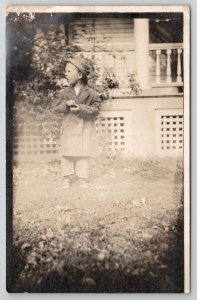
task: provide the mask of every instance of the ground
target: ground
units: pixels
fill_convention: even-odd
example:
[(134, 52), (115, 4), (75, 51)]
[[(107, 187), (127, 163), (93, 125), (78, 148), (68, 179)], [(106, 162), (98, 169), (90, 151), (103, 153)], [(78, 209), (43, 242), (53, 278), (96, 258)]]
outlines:
[(60, 172), (59, 161), (52, 161), (47, 164), (18, 164), (14, 166), (13, 179), (14, 183), (13, 194), (13, 243), (12, 280), (8, 290), (15, 292), (141, 292), (183, 292), (183, 286), (183, 185), (183, 168), (181, 158), (151, 158), (141, 159), (137, 158), (107, 157), (102, 156), (91, 161), (90, 187), (86, 189), (79, 188), (77, 181), (73, 177), (73, 184), (70, 190), (62, 189), (63, 183)]

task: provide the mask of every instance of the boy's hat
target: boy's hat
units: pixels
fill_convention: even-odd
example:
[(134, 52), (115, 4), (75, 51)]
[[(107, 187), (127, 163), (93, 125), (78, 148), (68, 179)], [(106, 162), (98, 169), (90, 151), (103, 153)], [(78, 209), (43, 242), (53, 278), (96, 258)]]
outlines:
[(74, 57), (76, 58), (72, 58), (66, 59), (66, 63), (68, 63), (68, 62), (74, 65), (83, 75), (88, 76), (90, 73), (89, 67), (85, 61), (85, 60), (79, 57)]

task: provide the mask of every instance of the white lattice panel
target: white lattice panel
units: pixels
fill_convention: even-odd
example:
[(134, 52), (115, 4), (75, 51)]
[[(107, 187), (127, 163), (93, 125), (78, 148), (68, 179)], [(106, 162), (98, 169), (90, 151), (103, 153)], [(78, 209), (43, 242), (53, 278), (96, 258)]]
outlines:
[[(102, 111), (96, 121), (96, 129), (98, 137), (99, 143), (99, 147), (101, 151), (106, 150), (109, 152), (131, 153), (131, 111)], [(21, 125), (20, 129), (16, 130), (13, 137), (13, 149), (14, 155), (39, 155), (56, 154), (59, 149), (59, 141), (55, 138), (48, 138), (44, 137), (41, 133), (42, 129), (40, 128), (42, 127), (39, 123), (35, 123), (30, 125), (26, 124)]]
[(167, 154), (165, 155), (175, 154), (179, 154), (183, 153), (183, 141), (184, 143), (183, 134), (183, 110), (181, 109), (169, 109), (165, 110), (157, 110), (156, 113), (156, 142), (157, 152), (161, 154)]
[(101, 151), (106, 150), (110, 152), (116, 152), (131, 153), (131, 131), (132, 127), (131, 120), (131, 111), (102, 111), (102, 112), (96, 122), (96, 128), (99, 141), (99, 146)]
[(58, 151), (58, 147), (57, 140), (54, 138), (45, 138), (41, 133), (41, 127), (42, 127), (39, 123), (35, 123), (30, 125), (29, 124), (25, 124), (21, 125), (19, 129), (14, 133), (13, 140), (13, 149), (14, 155), (29, 155), (48, 154), (53, 154), (57, 152)]

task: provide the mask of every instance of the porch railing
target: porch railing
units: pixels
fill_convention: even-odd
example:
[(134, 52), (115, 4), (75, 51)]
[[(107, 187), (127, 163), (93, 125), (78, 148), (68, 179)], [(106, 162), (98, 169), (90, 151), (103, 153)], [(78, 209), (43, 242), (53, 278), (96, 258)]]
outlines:
[(150, 64), (150, 78), (152, 86), (183, 86), (183, 43), (163, 43), (161, 44), (150, 44), (149, 50)]

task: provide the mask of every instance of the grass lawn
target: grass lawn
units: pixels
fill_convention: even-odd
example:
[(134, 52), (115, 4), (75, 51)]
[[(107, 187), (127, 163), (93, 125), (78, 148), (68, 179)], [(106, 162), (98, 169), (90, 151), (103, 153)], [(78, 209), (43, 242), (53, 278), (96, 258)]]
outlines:
[(79, 188), (77, 181), (73, 178), (73, 184), (70, 190), (62, 190), (63, 182), (60, 172), (60, 166), (58, 161), (53, 161), (47, 164), (19, 164), (14, 167), (13, 176), (14, 183), (13, 190), (13, 233), (12, 262), (8, 290), (12, 292), (115, 292), (183, 292), (183, 166), (181, 158), (160, 158), (154, 157), (145, 159), (116, 157), (99, 157), (91, 162), (90, 185), (88, 189)]

